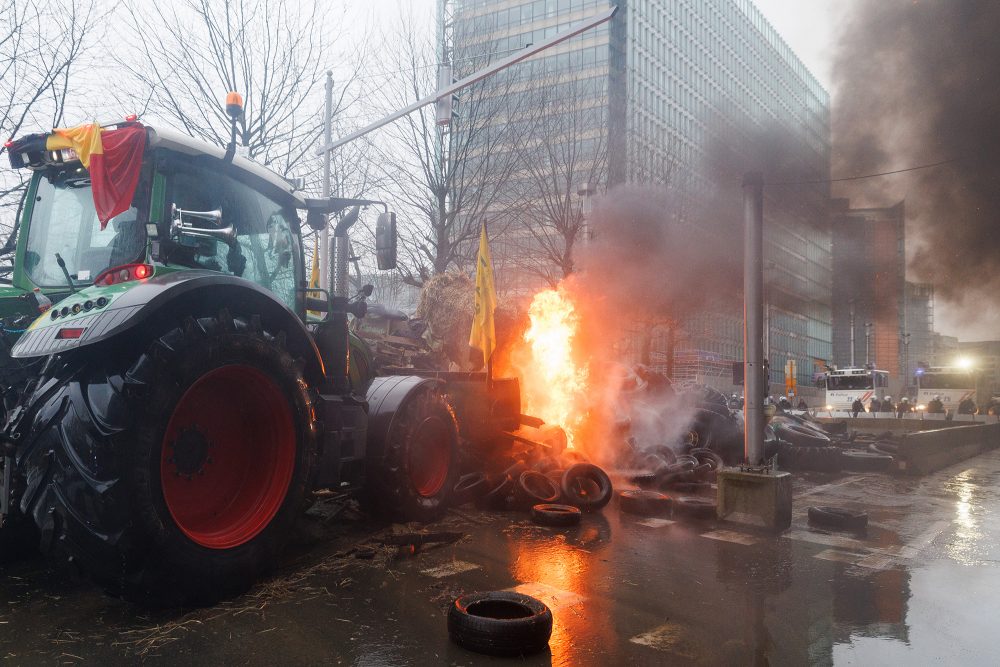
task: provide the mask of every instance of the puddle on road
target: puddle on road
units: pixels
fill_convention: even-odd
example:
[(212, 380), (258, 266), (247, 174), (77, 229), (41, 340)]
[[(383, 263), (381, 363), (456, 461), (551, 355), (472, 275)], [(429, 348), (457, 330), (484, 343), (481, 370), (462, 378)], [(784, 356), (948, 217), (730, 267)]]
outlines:
[[(778, 539), (729, 526), (621, 516), (612, 505), (601, 514), (585, 516), (580, 527), (560, 529), (537, 527), (519, 514), (477, 514), (454, 529), (469, 533), (469, 539), (444, 548), (382, 563), (349, 559), (323, 565), (333, 546), (317, 546), (310, 561), (254, 589), (249, 596), (208, 610), (136, 617), (136, 609), (83, 584), (56, 583), (36, 563), (4, 568), (0, 586), (0, 657), (12, 652), (14, 662), (57, 662), (61, 652), (109, 663), (157, 653), (178, 662), (197, 654), (212, 663), (250, 654), (292, 665), (341, 660), (354, 664), (478, 664), (491, 662), (452, 646), (447, 639), (445, 616), (449, 602), (463, 592), (512, 588), (540, 598), (554, 610), (554, 625), (549, 652), (525, 660), (531, 665), (650, 664), (742, 664), (767, 661), (773, 664), (910, 664), (938, 659), (952, 663), (995, 663), (992, 643), (994, 620), (1000, 613), (1000, 537), (1000, 451), (978, 466), (909, 484), (902, 495), (897, 481), (879, 478), (872, 483), (870, 505), (855, 484), (831, 485), (796, 502), (798, 511), (809, 505), (837, 504), (870, 511), (873, 525), (865, 536), (811, 529), (800, 510), (793, 530)], [(262, 595), (276, 586), (289, 594)]]

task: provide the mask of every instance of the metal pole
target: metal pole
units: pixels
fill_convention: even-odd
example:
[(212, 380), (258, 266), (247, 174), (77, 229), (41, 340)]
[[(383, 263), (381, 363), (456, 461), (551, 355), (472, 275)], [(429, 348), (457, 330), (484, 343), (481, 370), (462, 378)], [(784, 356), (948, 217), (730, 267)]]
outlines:
[(763, 176), (758, 172), (750, 172), (744, 175), (743, 190), (745, 235), (744, 262), (744, 341), (745, 365), (744, 371), (745, 391), (744, 425), (746, 462), (751, 465), (759, 464), (763, 458), (763, 443), (765, 420), (763, 405), (765, 394), (763, 370), (763, 320), (762, 316), (763, 276)]
[(855, 303), (853, 299), (849, 300), (850, 326), (850, 367), (852, 368), (856, 367), (855, 349), (856, 345), (855, 338), (855, 331), (856, 327), (855, 316)]
[[(331, 253), (330, 246), (329, 221), (320, 234), (320, 288), (330, 290), (330, 270), (329, 261)], [(332, 71), (327, 71), (325, 87), (324, 136), (324, 143), (328, 145), (332, 140), (333, 86), (333, 78)], [(331, 193), (331, 165), (332, 153), (328, 151), (324, 153), (323, 168), (322, 197), (327, 198)]]
[(908, 362), (908, 348), (911, 334), (902, 334), (904, 351), (903, 358), (903, 379), (904, 395), (909, 395), (909, 385)]
[(525, 48), (504, 59), (497, 61), (443, 89), (439, 90), (404, 107), (373, 123), (347, 135), (333, 142), (329, 142), (316, 150), (317, 156), (325, 151), (330, 151), (400, 118), (441, 98), (450, 95), (495, 73), (529, 58), (538, 53), (610, 20), (619, 9), (616, 5), (590, 18), (584, 19), (570, 28), (536, 44)]
[(871, 362), (870, 353), (870, 347), (871, 323), (865, 323), (866, 355), (865, 353), (866, 363), (866, 367), (870, 366)]

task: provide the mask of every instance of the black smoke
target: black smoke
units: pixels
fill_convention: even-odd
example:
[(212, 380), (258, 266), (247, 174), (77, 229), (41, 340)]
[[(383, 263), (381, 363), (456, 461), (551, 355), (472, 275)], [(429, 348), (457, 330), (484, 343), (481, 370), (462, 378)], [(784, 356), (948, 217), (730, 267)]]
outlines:
[(853, 206), (885, 206), (906, 198), (910, 276), (935, 284), (937, 294), (962, 309), (970, 320), (985, 306), (995, 308), (1000, 300), (1000, 103), (1000, 3), (993, 0), (916, 1), (912, 0), (858, 0), (846, 17), (834, 59), (833, 174), (839, 176), (871, 173), (949, 160), (947, 165), (891, 176), (837, 185), (837, 194), (851, 197)]

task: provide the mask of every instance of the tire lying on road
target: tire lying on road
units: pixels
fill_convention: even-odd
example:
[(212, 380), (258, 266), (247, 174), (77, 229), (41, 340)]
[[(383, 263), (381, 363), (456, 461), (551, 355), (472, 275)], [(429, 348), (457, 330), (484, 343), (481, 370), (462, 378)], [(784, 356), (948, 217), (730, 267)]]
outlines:
[(847, 450), (842, 452), (841, 462), (844, 469), (852, 471), (858, 471), (881, 472), (888, 470), (894, 459), (893, 455), (875, 453), (868, 451)]
[(148, 604), (208, 604), (243, 591), (274, 564), (304, 506), (317, 452), (315, 412), (299, 366), (284, 346), (284, 337), (263, 329), (256, 318), (234, 317), (224, 310), (216, 317), (188, 318), (141, 350), (142, 341), (121, 343), (117, 349), (87, 350), (86, 363), (79, 356), (66, 359), (69, 366), (48, 381), (30, 429), (19, 443), (18, 456), (29, 483), (21, 503), (40, 529), (40, 549), (56, 564), (72, 561), (111, 592)]
[(711, 519), (716, 517), (716, 501), (708, 498), (692, 496), (680, 496), (674, 498), (673, 502), (674, 512), (675, 516), (682, 516), (694, 519)]
[(619, 508), (622, 512), (643, 516), (663, 516), (671, 514), (672, 500), (670, 496), (659, 492), (643, 490), (624, 490), (617, 493)]
[(529, 655), (544, 650), (548, 644), (552, 629), (552, 613), (546, 605), (533, 597), (510, 591), (497, 591), (464, 595), (455, 600), (448, 613), (448, 630), (450, 638), (459, 645), (471, 651), (490, 655), (505, 656)]
[(858, 531), (866, 529), (868, 523), (868, 513), (849, 510), (842, 508), (826, 506), (810, 506), (808, 510), (808, 519), (810, 524), (833, 529)]
[(595, 465), (587, 463), (578, 463), (567, 469), (562, 478), (561, 485), (562, 494), (569, 504), (576, 506), (586, 513), (599, 510), (610, 502), (613, 492), (612, 482), (608, 476), (602, 469)]
[(547, 503), (534, 505), (531, 510), (531, 517), (534, 523), (541, 525), (563, 527), (576, 525), (580, 523), (582, 516), (580, 509), (570, 505)]

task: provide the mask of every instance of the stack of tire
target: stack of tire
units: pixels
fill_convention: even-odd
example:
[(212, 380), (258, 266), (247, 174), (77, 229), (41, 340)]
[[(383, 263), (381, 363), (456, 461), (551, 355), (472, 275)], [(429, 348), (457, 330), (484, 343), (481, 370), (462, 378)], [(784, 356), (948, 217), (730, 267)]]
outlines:
[(474, 501), (480, 509), (515, 511), (530, 511), (534, 520), (539, 524), (559, 526), (579, 523), (582, 513), (599, 511), (611, 501), (614, 486), (606, 472), (574, 452), (567, 452), (558, 457), (547, 457), (531, 462), (519, 460), (493, 475), (478, 472), (464, 475), (455, 487), (454, 504), (459, 505)]
[(668, 447), (655, 447), (636, 461), (644, 472), (630, 476), (629, 481), (644, 489), (657, 489), (670, 491), (676, 493), (693, 493), (708, 492), (716, 479), (718, 470), (723, 466), (723, 459), (719, 454), (709, 448), (693, 448), (682, 454), (678, 454)]
[(769, 458), (777, 454), (777, 461), (780, 468), (790, 470), (826, 472), (839, 472), (842, 467), (842, 450), (834, 445), (829, 435), (820, 427), (807, 420), (787, 415), (779, 415), (774, 418), (769, 426), (776, 439), (767, 441), (765, 455)]

